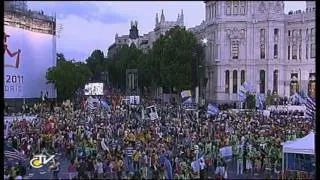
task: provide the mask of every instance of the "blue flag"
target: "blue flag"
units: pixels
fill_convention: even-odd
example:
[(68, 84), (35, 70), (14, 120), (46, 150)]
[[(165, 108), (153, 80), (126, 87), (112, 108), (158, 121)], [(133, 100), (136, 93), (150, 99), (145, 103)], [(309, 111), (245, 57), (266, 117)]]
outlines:
[(263, 110), (264, 102), (264, 96), (261, 94), (256, 93), (256, 106), (259, 110)]
[(219, 114), (220, 111), (218, 107), (214, 105), (210, 104), (208, 105), (208, 109), (207, 113), (211, 115), (215, 115)]
[(192, 97), (190, 97), (184, 101), (183, 104), (190, 104), (194, 101), (192, 101)]

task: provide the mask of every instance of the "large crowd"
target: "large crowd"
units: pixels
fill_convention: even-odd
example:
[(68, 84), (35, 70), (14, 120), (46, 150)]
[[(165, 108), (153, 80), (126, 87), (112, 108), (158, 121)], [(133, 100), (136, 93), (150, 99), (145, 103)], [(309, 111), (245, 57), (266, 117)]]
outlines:
[[(36, 115), (37, 117), (29, 121), (20, 119), (6, 123), (9, 127), (7, 132), (6, 141), (9, 145), (21, 152), (28, 160), (25, 168), (23, 164), (8, 163), (5, 167), (5, 178), (23, 178), (30, 167), (29, 162), (35, 154), (39, 154), (45, 151), (51, 154), (63, 154), (50, 165), (53, 177), (58, 179), (60, 170), (60, 161), (67, 159), (69, 163), (68, 171), (70, 179), (77, 178), (83, 179), (104, 178), (118, 179), (123, 178), (164, 179), (221, 178), (227, 178), (227, 158), (220, 153), (220, 148), (232, 146), (232, 159), (237, 162), (237, 175), (258, 173), (268, 169), (274, 172), (281, 171), (282, 151), (281, 142), (306, 136), (314, 128), (313, 123), (298, 112), (272, 112), (268, 118), (258, 111), (247, 111), (233, 112), (229, 110), (222, 110), (216, 117), (203, 117), (197, 119), (195, 115), (169, 104), (158, 104), (154, 101), (149, 101), (134, 107), (121, 105), (121, 98), (112, 98), (112, 112), (107, 112), (100, 109), (88, 112), (82, 105), (73, 107), (57, 107), (41, 104), (35, 104), (30, 107), (23, 107), (24, 115)], [(141, 110), (150, 105), (156, 105), (159, 117), (157, 120), (141, 119)], [(191, 166), (192, 162), (199, 162), (199, 168)]]

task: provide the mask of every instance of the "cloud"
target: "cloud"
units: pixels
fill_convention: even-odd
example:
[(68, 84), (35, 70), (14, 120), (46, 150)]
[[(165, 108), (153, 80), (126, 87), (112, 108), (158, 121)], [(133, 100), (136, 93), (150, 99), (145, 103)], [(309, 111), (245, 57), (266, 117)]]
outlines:
[[(58, 18), (58, 24), (63, 24), (63, 29), (60, 36), (57, 40), (57, 51), (64, 53), (66, 58), (70, 59), (74, 59), (78, 61), (84, 61), (96, 48), (106, 52), (109, 46), (114, 42), (116, 32), (119, 36), (129, 34), (130, 24), (130, 20), (137, 20), (139, 32), (140, 36), (153, 30), (155, 25), (155, 16), (157, 12), (160, 15), (162, 9), (163, 9), (166, 21), (175, 21), (183, 8), (184, 13), (184, 23), (187, 28), (193, 27), (200, 24), (205, 18), (205, 4), (201, 1), (179, 2), (169, 1), (137, 2), (80, 2), (32, 2), (28, 2), (30, 9), (43, 10), (46, 14), (51, 15), (55, 12)], [(285, 1), (285, 11), (298, 8), (305, 8), (305, 2), (290, 2)]]
[(58, 19), (65, 19), (72, 15), (78, 16), (90, 22), (94, 21), (98, 21), (102, 23), (109, 24), (121, 23), (126, 22), (128, 21), (126, 17), (117, 12), (113, 12), (111, 8), (112, 7), (104, 6), (104, 11), (101, 11), (97, 5), (93, 3), (89, 2), (29, 2), (29, 4), (28, 5), (30, 9), (37, 10), (41, 10), (50, 15), (55, 13), (56, 14)]
[(130, 23), (114, 24), (105, 24), (98, 21), (89, 22), (81, 17), (73, 15), (71, 15), (66, 19), (62, 19), (57, 22), (63, 24), (63, 29), (59, 38), (57, 38), (57, 51), (65, 54), (65, 57), (69, 59), (74, 59), (78, 61), (83, 61), (96, 49), (106, 52), (108, 46), (114, 43), (115, 33), (119, 32), (119, 34), (128, 34), (130, 26)]

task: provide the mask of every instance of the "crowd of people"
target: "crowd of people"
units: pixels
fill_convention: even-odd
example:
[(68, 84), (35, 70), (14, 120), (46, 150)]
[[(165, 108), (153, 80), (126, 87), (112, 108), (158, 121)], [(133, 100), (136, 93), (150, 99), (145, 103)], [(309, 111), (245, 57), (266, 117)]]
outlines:
[[(80, 108), (52, 107), (41, 104), (34, 105), (28, 113), (36, 115), (36, 117), (29, 121), (20, 119), (6, 123), (8, 127), (6, 139), (7, 143), (20, 152), (30, 161), (34, 155), (44, 152), (51, 154), (62, 154), (49, 166), (52, 171), (52, 177), (59, 178), (60, 162), (69, 161), (68, 171), (70, 179), (77, 178), (83, 179), (104, 178), (118, 179), (122, 178), (163, 179), (218, 178), (226, 178), (228, 175), (227, 170), (228, 158), (219, 152), (222, 147), (232, 146), (232, 158), (237, 164), (237, 176), (245, 173), (254, 175), (267, 169), (277, 173), (281, 170), (281, 142), (306, 136), (314, 128), (312, 122), (295, 113), (273, 112), (267, 117), (257, 111), (245, 111), (233, 112), (229, 110), (222, 110), (216, 117), (203, 117), (197, 118), (189, 112), (182, 110), (175, 106), (169, 104), (161, 105), (152, 100), (146, 101), (141, 105), (133, 107), (127, 106), (121, 107), (121, 97), (111, 98), (112, 111), (108, 112), (97, 109), (93, 111), (88, 111), (82, 106)], [(32, 168), (28, 164), (24, 170), (22, 164), (7, 163), (5, 170), (5, 178), (20, 178), (26, 175), (27, 169)], [(159, 118), (153, 121), (147, 118), (141, 119), (141, 110), (150, 105), (156, 105)], [(197, 161), (199, 166), (193, 165)]]

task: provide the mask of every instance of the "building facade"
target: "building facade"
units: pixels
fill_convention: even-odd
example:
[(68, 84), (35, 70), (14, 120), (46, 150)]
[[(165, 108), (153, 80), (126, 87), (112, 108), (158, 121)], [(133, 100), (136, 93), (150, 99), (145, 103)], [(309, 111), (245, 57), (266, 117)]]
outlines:
[(205, 66), (208, 82), (206, 86), (204, 95), (207, 101), (211, 101), (219, 103), (234, 102), (239, 102), (238, 92), (242, 83), (247, 82), (251, 84), (257, 93), (265, 95), (269, 92), (275, 92), (282, 96), (290, 96), (296, 92), (304, 91), (315, 98), (315, 2), (307, 1), (306, 11), (299, 10), (295, 12), (284, 13), (284, 1), (205, 1), (206, 20), (200, 25), (189, 29), (195, 34), (199, 41), (205, 38), (207, 38)]
[(159, 38), (161, 34), (163, 34), (172, 28), (176, 26), (184, 27), (184, 18), (183, 11), (182, 9), (181, 14), (178, 14), (178, 17), (176, 21), (167, 21), (165, 20), (165, 16), (163, 10), (162, 11), (160, 17), (160, 21), (158, 15), (159, 14), (156, 14), (155, 21), (155, 26), (154, 30), (148, 33), (141, 36), (139, 34), (137, 21), (131, 22), (131, 26), (129, 35), (118, 36), (120, 35), (116, 34), (115, 37), (115, 41), (108, 49), (108, 57), (112, 57), (117, 51), (121, 46), (127, 44), (129, 47), (133, 42), (137, 48), (143, 50), (145, 53), (149, 51), (152, 47), (154, 42)]

